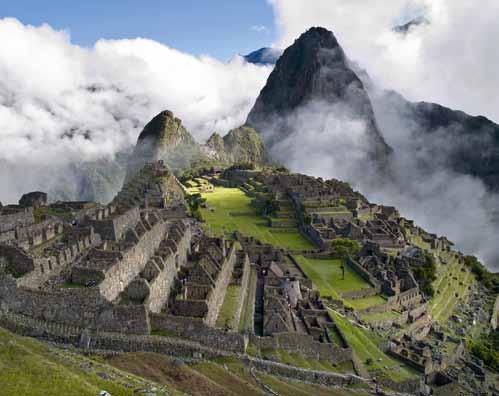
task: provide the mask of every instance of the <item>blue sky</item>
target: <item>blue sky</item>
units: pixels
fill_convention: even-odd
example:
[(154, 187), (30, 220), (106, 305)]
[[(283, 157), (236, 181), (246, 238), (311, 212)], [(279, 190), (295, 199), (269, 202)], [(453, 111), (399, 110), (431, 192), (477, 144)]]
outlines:
[(150, 38), (180, 50), (198, 55), (208, 54), (223, 60), (227, 60), (237, 53), (245, 54), (261, 47), (270, 45), (275, 37), (275, 30), (272, 9), (266, 0), (96, 0), (74, 1), (51, 0), (47, 1), (31, 0), (0, 0), (0, 17), (15, 17), (25, 24), (39, 25), (46, 22), (56, 29), (64, 29), (70, 31), (72, 43), (84, 46), (92, 46), (95, 41), (101, 38), (113, 39), (142, 37)]

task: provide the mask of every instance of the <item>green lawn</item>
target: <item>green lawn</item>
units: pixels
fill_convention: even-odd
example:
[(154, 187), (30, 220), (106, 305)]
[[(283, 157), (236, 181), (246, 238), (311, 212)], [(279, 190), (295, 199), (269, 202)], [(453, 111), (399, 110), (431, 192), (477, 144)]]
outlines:
[(370, 364), (366, 366), (367, 370), (373, 372), (381, 371), (384, 374), (395, 381), (400, 381), (415, 378), (416, 372), (384, 353), (379, 346), (380, 341), (375, 333), (361, 328), (353, 324), (345, 317), (331, 310), (331, 313), (337, 325), (343, 332), (349, 344), (355, 351), (360, 360), (365, 363), (367, 359), (372, 360)]
[(346, 299), (345, 302), (357, 310), (362, 310), (373, 307), (379, 305), (385, 304), (386, 300), (382, 297), (378, 295), (367, 297), (366, 297), (358, 299)]
[(239, 301), (241, 286), (235, 285), (229, 285), (226, 292), (223, 304), (221, 308), (217, 319), (216, 326), (220, 328), (224, 328), (237, 329), (239, 324), (240, 323), (235, 323), (235, 316), (237, 309)]
[(282, 231), (284, 230), (274, 230), (268, 226), (266, 219), (258, 215), (255, 209), (251, 205), (251, 198), (246, 195), (239, 188), (232, 188), (216, 187), (214, 192), (208, 193), (202, 195), (207, 201), (208, 208), (202, 208), (201, 213), (203, 218), (206, 222), (206, 228), (208, 232), (218, 236), (224, 233), (238, 231), (247, 236), (252, 236), (265, 243), (271, 244), (277, 247), (287, 248), (293, 250), (313, 249), (314, 247), (312, 243), (299, 233), (297, 229)]
[(395, 320), (401, 317), (401, 314), (395, 311), (388, 311), (386, 312), (385, 312), (369, 314), (362, 315), (362, 319), (366, 321), (367, 322), (377, 322), (391, 320)]
[(342, 279), (342, 275), (341, 266), (344, 260), (336, 259), (316, 259), (306, 258), (302, 256), (295, 257), (306, 274), (320, 290), (322, 296), (331, 296), (335, 298), (341, 298), (341, 293), (356, 290), (365, 289), (371, 286), (366, 282), (352, 269), (348, 265), (344, 264), (345, 272), (345, 279)]

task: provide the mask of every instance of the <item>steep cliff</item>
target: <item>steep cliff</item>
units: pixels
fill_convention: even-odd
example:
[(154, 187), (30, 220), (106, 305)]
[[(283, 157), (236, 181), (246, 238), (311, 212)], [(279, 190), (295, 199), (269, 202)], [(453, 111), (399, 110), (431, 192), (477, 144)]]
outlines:
[[(361, 121), (364, 125), (366, 138), (369, 142), (371, 156), (377, 159), (384, 159), (390, 150), (378, 129), (369, 97), (362, 82), (352, 69), (344, 52), (332, 32), (322, 28), (311, 28), (297, 39), (290, 47), (285, 50), (268, 79), (247, 119), (247, 123), (261, 133), (270, 150), (276, 143), (290, 135), (307, 122), (296, 122), (296, 113), (307, 113), (307, 107), (320, 105), (322, 110), (318, 115), (326, 113), (330, 110), (341, 111), (341, 117)], [(313, 133), (313, 131), (302, 130), (298, 133)]]

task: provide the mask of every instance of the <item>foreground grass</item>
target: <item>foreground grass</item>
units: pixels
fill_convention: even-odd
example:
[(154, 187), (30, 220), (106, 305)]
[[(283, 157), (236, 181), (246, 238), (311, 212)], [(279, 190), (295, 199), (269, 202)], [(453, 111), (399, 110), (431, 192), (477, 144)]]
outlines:
[[(300, 265), (307, 275), (319, 289), (322, 296), (331, 296), (340, 299), (341, 293), (369, 288), (371, 286), (354, 271), (340, 259), (313, 259), (302, 256), (297, 256), (296, 258)], [(342, 273), (341, 267), (343, 264), (345, 271), (345, 276), (343, 280)]]
[[(107, 365), (72, 352), (57, 349), (44, 344), (33, 339), (18, 336), (0, 328), (0, 395), (5, 396), (36, 396), (40, 395), (89, 396), (97, 396), (101, 390), (106, 390), (114, 396), (119, 395), (125, 396), (140, 395), (137, 390), (145, 388), (144, 381), (128, 374), (123, 373)], [(163, 392), (156, 395), (164, 395), (167, 393)]]
[(201, 214), (206, 223), (207, 231), (215, 235), (221, 235), (228, 232), (238, 231), (247, 236), (252, 236), (263, 242), (279, 247), (295, 250), (314, 249), (313, 244), (300, 234), (297, 229), (283, 230), (273, 229), (267, 225), (267, 221), (262, 217), (258, 215), (255, 209), (251, 205), (251, 199), (238, 188), (232, 188), (216, 187), (214, 192), (208, 193), (202, 195), (207, 201), (208, 208), (201, 208)]

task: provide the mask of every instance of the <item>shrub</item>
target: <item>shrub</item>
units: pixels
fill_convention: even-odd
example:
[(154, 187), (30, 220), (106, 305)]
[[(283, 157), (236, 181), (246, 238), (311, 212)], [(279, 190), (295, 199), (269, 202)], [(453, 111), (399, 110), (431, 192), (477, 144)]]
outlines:
[(482, 335), (478, 340), (470, 342), (470, 349), (473, 354), (480, 359), (489, 367), (496, 371), (499, 371), (499, 331), (496, 330), (487, 335)]
[(499, 293), (499, 274), (489, 272), (485, 266), (474, 256), (465, 256), (464, 260), (465, 264), (471, 271), (476, 276), (477, 280), (483, 283), (485, 287), (496, 293)]

